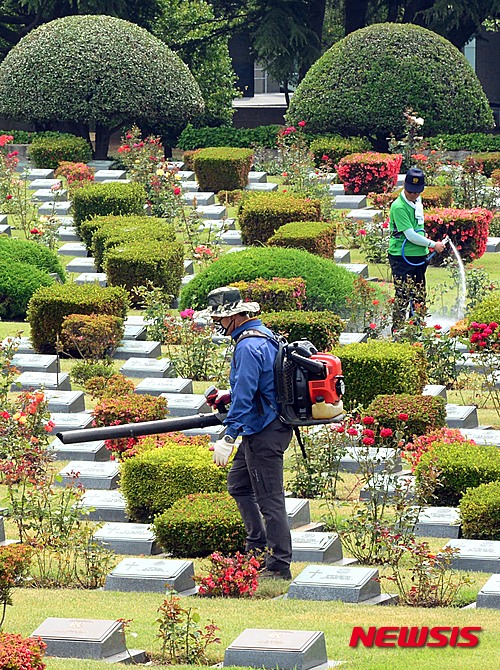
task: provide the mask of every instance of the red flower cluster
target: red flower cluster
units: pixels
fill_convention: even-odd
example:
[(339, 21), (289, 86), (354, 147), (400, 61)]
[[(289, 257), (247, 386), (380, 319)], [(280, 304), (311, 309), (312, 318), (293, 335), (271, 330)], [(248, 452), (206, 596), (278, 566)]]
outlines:
[(487, 350), (496, 352), (500, 351), (500, 331), (499, 324), (495, 322), (490, 322), (489, 324), (472, 322), (469, 327), (469, 334), (470, 352), (479, 352)]
[(199, 583), (199, 595), (215, 597), (249, 597), (253, 596), (258, 586), (258, 573), (260, 566), (259, 560), (254, 556), (242, 554), (238, 552), (232, 557), (225, 557), (217, 551), (210, 555), (211, 567), (208, 576), (202, 577), (195, 576), (195, 580)]
[(485, 253), (486, 249), (489, 225), (493, 217), (493, 213), (489, 210), (482, 208), (465, 209), (443, 208), (438, 208), (428, 211), (425, 215), (425, 231), (431, 238), (442, 239), (446, 234), (460, 253), (461, 258), (466, 262), (479, 258)]
[(403, 453), (403, 457), (410, 462), (413, 471), (424, 453), (432, 449), (434, 443), (442, 443), (447, 444), (468, 442), (469, 443), (475, 441), (465, 438), (459, 429), (441, 428), (424, 435), (417, 437), (411, 442), (407, 444)]
[(8, 143), (12, 142), (14, 138), (12, 135), (3, 134), (1, 135), (0, 136), (0, 147), (2, 147), (6, 145)]
[(337, 173), (344, 185), (345, 193), (352, 194), (385, 193), (393, 190), (396, 185), (402, 159), (401, 154), (385, 154), (374, 152), (369, 152), (348, 155), (342, 158), (336, 167)]
[(41, 638), (36, 639), (32, 638), (24, 638), (19, 634), (0, 632), (0, 668), (7, 668), (10, 670), (44, 670), (46, 666), (42, 659), (46, 645)]

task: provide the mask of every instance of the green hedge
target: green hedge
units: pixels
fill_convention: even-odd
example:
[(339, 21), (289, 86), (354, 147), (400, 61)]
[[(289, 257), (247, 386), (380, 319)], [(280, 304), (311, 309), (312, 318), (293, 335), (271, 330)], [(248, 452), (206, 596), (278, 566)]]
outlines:
[(175, 557), (206, 557), (216, 550), (225, 556), (244, 550), (246, 534), (242, 520), (235, 502), (227, 492), (189, 495), (179, 500), (169, 509), (155, 518), (153, 526), (157, 540), (166, 552)]
[(415, 470), (417, 483), (424, 480), (432, 462), (439, 473), (439, 484), (434, 492), (433, 497), (427, 500), (428, 503), (440, 506), (457, 506), (467, 489), (477, 487), (483, 484), (500, 480), (500, 450), (494, 446), (480, 446), (470, 442), (464, 442), (442, 443), (438, 442), (433, 444), (432, 449), (423, 454)]
[(336, 233), (337, 227), (333, 222), (313, 221), (311, 222), (305, 221), (293, 222), (280, 226), (271, 237), (267, 241), (270, 246), (277, 246), (289, 248), (296, 248), (303, 249), (313, 254), (332, 259), (334, 255), (335, 249)]
[(54, 279), (44, 270), (30, 264), (11, 260), (0, 255), (0, 319), (6, 320), (25, 319), (28, 304), (33, 294), (41, 287), (46, 287), (54, 284)]
[(266, 326), (275, 332), (284, 335), (290, 342), (301, 339), (306, 339), (312, 342), (319, 351), (327, 351), (338, 344), (340, 334), (343, 330), (345, 323), (340, 317), (329, 311), (310, 312), (306, 311), (282, 311), (280, 312), (267, 312), (261, 315), (261, 319)]
[(493, 171), (500, 168), (500, 149), (499, 151), (483, 152), (472, 154), (471, 157), (477, 161), (481, 162), (483, 165), (483, 172), (487, 177), (491, 177)]
[(56, 284), (38, 289), (33, 295), (28, 305), (27, 316), (31, 329), (31, 339), (34, 349), (39, 353), (55, 353), (57, 339), (60, 335), (62, 323), (65, 317), (71, 314), (109, 314), (125, 319), (129, 305), (126, 291), (119, 287), (101, 287), (96, 284), (89, 284), (79, 285), (72, 283)]
[(462, 533), (462, 537), (473, 539), (500, 541), (500, 481), (494, 481), (467, 490), (460, 501), (460, 509)]
[(497, 290), (490, 293), (472, 309), (468, 316), (468, 322), (489, 323), (493, 322), (500, 323), (500, 292)]
[(201, 191), (211, 191), (218, 192), (223, 190), (230, 191), (245, 188), (248, 182), (248, 175), (252, 163), (253, 153), (251, 149), (228, 147), (220, 147), (218, 148), (207, 148), (199, 150), (193, 157), (193, 166)]
[(367, 407), (379, 394), (401, 394), (420, 395), (426, 382), (426, 361), (421, 350), (408, 343), (393, 343), (385, 341), (372, 339), (365, 343), (357, 343), (334, 348), (332, 352), (341, 359), (346, 388), (344, 399), (344, 404), (354, 406), (361, 404)]
[(96, 216), (117, 215), (143, 215), (147, 197), (144, 187), (137, 183), (124, 183), (114, 182), (105, 184), (92, 182), (76, 190), (73, 196), (73, 216), (75, 224), (78, 230), (83, 221)]
[(242, 235), (243, 244), (248, 245), (266, 243), (276, 230), (285, 224), (298, 221), (319, 221), (321, 217), (321, 208), (319, 200), (313, 200), (282, 192), (274, 192), (270, 193), (252, 193), (241, 202), (238, 211), (238, 219)]
[(370, 151), (372, 148), (370, 141), (364, 138), (357, 137), (325, 136), (313, 140), (310, 144), (310, 151), (313, 152), (315, 165), (318, 167), (325, 162), (322, 157), (327, 156), (332, 166), (334, 166), (344, 157), (350, 154), (355, 153)]
[(445, 426), (446, 412), (444, 398), (420, 395), (400, 394), (378, 395), (366, 409), (367, 414), (371, 415), (378, 420), (381, 426), (396, 430), (400, 422), (396, 419), (400, 413), (408, 414), (407, 427), (407, 436), (421, 436), (431, 431)]
[(177, 445), (173, 442), (172, 446), (156, 448), (140, 454), (130, 459), (124, 460), (121, 467), (120, 488), (126, 500), (129, 514), (134, 521), (143, 522), (152, 521), (154, 517), (169, 508), (179, 499), (191, 493), (224, 491), (226, 487), (227, 471), (216, 466), (212, 461), (212, 456), (206, 447), (194, 445)]
[(195, 128), (189, 123), (179, 136), (177, 146), (183, 150), (195, 150), (200, 148), (213, 147), (232, 147), (251, 148), (258, 146), (269, 148), (275, 148), (276, 144), (277, 134), (281, 127), (278, 125), (260, 126), (255, 128), (208, 127)]
[(15, 130), (0, 130), (0, 135), (4, 135), (2, 134), (13, 136), (12, 144), (31, 144), (35, 138), (48, 137), (59, 137), (64, 134), (57, 131), (41, 131), (37, 132), (33, 131)]
[(66, 161), (88, 163), (92, 158), (92, 149), (89, 143), (83, 138), (68, 134), (55, 137), (35, 137), (29, 147), (28, 152), (29, 157), (35, 168), (57, 169), (61, 162)]
[(247, 281), (232, 282), (232, 286), (238, 288), (244, 300), (249, 301), (258, 302), (262, 312), (270, 312), (291, 311), (300, 310), (305, 300), (305, 285), (304, 280), (300, 277), (292, 278), (275, 278), (268, 280), (259, 278), (254, 281), (246, 282)]
[(181, 290), (180, 309), (205, 307), (208, 293), (215, 288), (231, 284), (235, 281), (251, 281), (258, 278), (271, 279), (278, 277), (296, 277), (298, 270), (306, 283), (306, 301), (303, 309), (316, 310), (330, 310), (341, 315), (346, 306), (346, 297), (353, 292), (354, 275), (344, 268), (340, 267), (333, 262), (301, 250), (259, 247), (225, 255), (200, 272)]
[(134, 287), (143, 285), (149, 281), (155, 286), (163, 289), (166, 295), (177, 297), (180, 290), (182, 277), (184, 273), (184, 250), (182, 242), (152, 241), (141, 242), (135, 241), (108, 249), (104, 257), (104, 269), (106, 273), (108, 286), (121, 286), (128, 290), (132, 299), (136, 300), (132, 293)]
[(489, 134), (478, 132), (473, 133), (439, 134), (434, 137), (426, 138), (426, 141), (429, 145), (431, 149), (453, 151), (461, 151), (463, 150), (477, 152), (500, 151), (500, 135), (496, 134)]
[(496, 212), (498, 213), (495, 213), (492, 220), (489, 225), (489, 235), (495, 237), (500, 237), (500, 212)]
[(66, 277), (65, 271), (57, 254), (46, 247), (33, 241), (28, 241), (15, 238), (0, 236), (0, 262), (7, 262), (14, 261), (28, 264), (48, 273), (56, 273), (63, 283)]
[(426, 186), (424, 191), (422, 194), (422, 201), (424, 208), (446, 208), (451, 207), (453, 199), (453, 188), (450, 186)]

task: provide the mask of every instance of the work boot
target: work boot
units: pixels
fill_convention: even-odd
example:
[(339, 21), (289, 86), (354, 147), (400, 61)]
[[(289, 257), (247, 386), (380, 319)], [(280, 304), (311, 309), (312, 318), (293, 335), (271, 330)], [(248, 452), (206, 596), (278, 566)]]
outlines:
[(279, 570), (273, 570), (265, 569), (260, 572), (258, 576), (259, 580), (262, 579), (271, 579), (275, 580), (279, 579), (288, 580), (292, 580), (292, 576), (291, 572), (289, 568), (284, 568)]

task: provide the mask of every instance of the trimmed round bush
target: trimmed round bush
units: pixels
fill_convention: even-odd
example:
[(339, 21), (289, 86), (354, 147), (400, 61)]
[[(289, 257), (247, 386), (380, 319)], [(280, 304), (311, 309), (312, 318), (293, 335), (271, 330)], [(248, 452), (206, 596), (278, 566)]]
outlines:
[(494, 481), (467, 490), (460, 502), (460, 511), (462, 526), (462, 536), (466, 538), (486, 540), (500, 540), (500, 481)]
[(64, 269), (56, 253), (44, 246), (32, 241), (27, 241), (15, 238), (5, 237), (0, 236), (0, 258), (5, 259), (5, 262), (14, 261), (28, 264), (48, 273), (53, 273), (57, 274), (63, 283), (66, 277)]
[(211, 191), (218, 192), (222, 190), (233, 191), (239, 189), (244, 189), (248, 182), (248, 177), (253, 157), (253, 151), (250, 149), (230, 147), (221, 147), (217, 148), (206, 148), (198, 150), (193, 158), (194, 169), (201, 191)]
[(35, 138), (29, 148), (28, 153), (31, 160), (35, 168), (46, 168), (56, 170), (61, 162), (68, 161), (78, 163), (88, 163), (92, 158), (92, 148), (88, 142), (83, 138), (68, 134), (57, 137), (47, 137)]
[(500, 323), (500, 293), (498, 290), (490, 293), (479, 303), (472, 309), (467, 319), (469, 323), (476, 322), (480, 324), (484, 322), (488, 324), (492, 322)]
[(260, 248), (246, 249), (233, 254), (226, 254), (196, 275), (181, 291), (180, 309), (191, 308), (201, 308), (205, 306), (208, 293), (212, 290), (221, 286), (228, 285), (235, 281), (251, 281), (257, 278), (270, 279), (277, 277), (295, 278), (298, 271), (306, 283), (306, 300), (305, 309), (314, 310), (330, 310), (341, 315), (344, 309), (346, 297), (352, 293), (354, 277), (352, 273), (331, 261), (301, 250), (262, 247)]
[(301, 339), (307, 339), (314, 344), (319, 351), (327, 351), (338, 344), (340, 334), (343, 330), (345, 323), (340, 317), (329, 311), (310, 312), (309, 311), (291, 311), (265, 312), (261, 317), (264, 324), (274, 332), (284, 335), (290, 342)]
[(421, 436), (431, 431), (445, 426), (446, 411), (444, 398), (420, 395), (400, 394), (380, 395), (375, 398), (366, 409), (367, 414), (372, 415), (382, 426), (396, 430), (399, 425), (398, 415), (402, 413), (409, 414), (406, 423), (408, 436)]
[(143, 186), (137, 183), (124, 183), (114, 182), (105, 184), (91, 182), (74, 191), (73, 198), (73, 216), (75, 224), (78, 230), (83, 221), (98, 216), (116, 215), (114, 216), (144, 215), (144, 208), (147, 198), (146, 192)]
[(54, 280), (46, 271), (27, 263), (9, 260), (4, 257), (0, 256), (0, 319), (7, 320), (13, 320), (25, 317), (29, 301), (34, 293), (41, 287), (53, 285)]
[(336, 232), (337, 228), (336, 223), (315, 221), (310, 222), (306, 221), (302, 222), (292, 222), (280, 226), (268, 240), (268, 245), (290, 248), (299, 248), (329, 259), (333, 258), (335, 250)]
[(179, 500), (162, 514), (155, 518), (153, 526), (157, 540), (164, 550), (174, 557), (206, 557), (216, 550), (225, 555), (229, 555), (244, 549), (246, 533), (242, 520), (235, 502), (225, 491), (224, 493), (204, 493), (189, 495)]
[(371, 150), (371, 144), (367, 139), (359, 137), (352, 137), (344, 138), (340, 136), (334, 136), (330, 137), (326, 136), (315, 139), (310, 143), (310, 150), (313, 154), (316, 168), (325, 163), (324, 157), (327, 157), (332, 166), (337, 164), (342, 158), (350, 154), (366, 152)]
[(494, 124), (491, 109), (477, 77), (463, 55), (448, 41), (430, 30), (410, 24), (383, 23), (374, 24), (351, 33), (331, 47), (310, 69), (294, 93), (286, 120), (295, 125), (302, 119), (306, 120), (308, 132), (338, 134), (345, 136), (356, 135), (374, 136), (383, 143), (392, 132), (397, 138), (404, 134), (404, 111), (410, 107), (424, 119), (423, 131), (427, 137), (441, 132), (461, 133), (492, 128)]

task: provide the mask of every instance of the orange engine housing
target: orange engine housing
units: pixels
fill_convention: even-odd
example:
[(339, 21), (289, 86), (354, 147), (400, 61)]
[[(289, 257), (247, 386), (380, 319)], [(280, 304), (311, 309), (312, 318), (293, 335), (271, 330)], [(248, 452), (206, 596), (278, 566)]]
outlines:
[(308, 382), (309, 392), (312, 404), (314, 403), (317, 396), (323, 396), (326, 403), (336, 403), (341, 399), (343, 391), (343, 377), (340, 359), (332, 354), (324, 353), (310, 355), (310, 359), (321, 361), (326, 366), (326, 377), (323, 379), (312, 380)]

